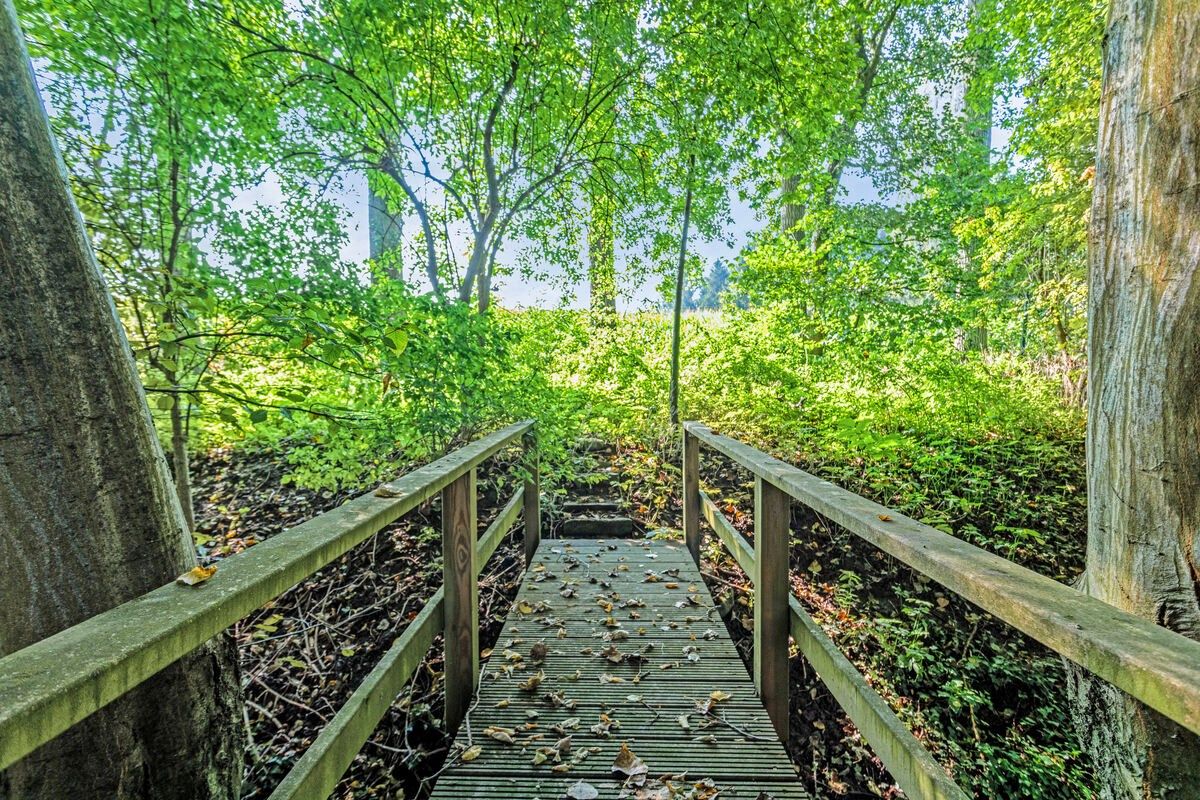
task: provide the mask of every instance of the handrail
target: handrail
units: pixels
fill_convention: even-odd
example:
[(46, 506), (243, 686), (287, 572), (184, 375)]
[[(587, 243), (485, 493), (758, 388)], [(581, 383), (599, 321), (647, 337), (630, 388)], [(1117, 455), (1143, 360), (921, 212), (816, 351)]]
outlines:
[[(202, 644), (241, 618), (300, 582), (435, 494), (469, 475), (473, 479), (475, 467), (532, 430), (533, 421), (523, 421), (486, 436), (448, 455), (221, 562), (219, 572), (199, 589), (168, 584), (0, 659), (0, 769), (4, 769)], [(511, 521), (520, 502), (507, 505), (500, 516)]]
[(716, 434), (699, 423), (687, 422), (684, 436), (691, 436), (733, 459), (761, 479), (1028, 635), (1195, 733), (1200, 733), (1200, 642), (1194, 641), (848, 491), (735, 440)]
[[(862, 676), (794, 597), (788, 596), (792, 639), (838, 702), (846, 711), (864, 737), (875, 749), (880, 759), (908, 796), (925, 800), (967, 800), (968, 795), (960, 788), (901, 721), (882, 697), (870, 687)], [(732, 525), (709, 496), (698, 489), (703, 517), (747, 575), (752, 577), (756, 570), (754, 548)]]
[[(415, 619), (413, 619), (351, 696), (324, 727), (318, 736), (272, 793), (269, 800), (328, 797), (333, 791), (341, 777), (424, 657), (433, 640), (444, 628), (444, 587), (439, 587)], [(518, 489), (476, 543), (476, 574), (485, 565), (521, 514), (525, 491), (523, 487)]]

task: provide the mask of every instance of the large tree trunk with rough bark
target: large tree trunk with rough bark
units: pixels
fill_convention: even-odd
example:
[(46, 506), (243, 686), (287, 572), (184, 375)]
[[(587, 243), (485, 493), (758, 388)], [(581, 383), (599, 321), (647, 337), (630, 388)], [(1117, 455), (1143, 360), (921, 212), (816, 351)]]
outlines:
[[(1080, 586), (1092, 595), (1194, 639), (1200, 639), (1200, 291), (1200, 35), (1200, 0), (1113, 0), (1105, 40), (1104, 75), (1090, 255), (1088, 491), (1089, 521), (1087, 567)], [(1200, 795), (1200, 739), (1107, 685), (1073, 673), (1072, 691), (1084, 746), (1092, 754), (1102, 798), (1193, 800)]]
[[(0, 657), (162, 585), (195, 563), (194, 551), (129, 348), (88, 243), (39, 99), (11, 0), (0, 0), (0, 565)], [(0, 774), (0, 797), (16, 800), (237, 798), (244, 740), (232, 642), (223, 640), (204, 647)]]

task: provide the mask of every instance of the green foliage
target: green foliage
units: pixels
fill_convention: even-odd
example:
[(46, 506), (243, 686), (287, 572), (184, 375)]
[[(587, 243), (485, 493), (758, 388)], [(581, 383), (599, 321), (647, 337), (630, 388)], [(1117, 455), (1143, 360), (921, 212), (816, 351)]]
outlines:
[[(843, 2), (430, 2), (379, 7), (363, 0), (324, 0), (294, 8), (266, 2), (42, 2), (22, 5), (76, 193), (165, 436), (198, 448), (235, 445), (283, 452), (291, 481), (313, 488), (360, 488), (516, 419), (536, 417), (548, 491), (573, 478), (569, 446), (583, 433), (673, 448), (679, 432), (667, 423), (669, 321), (655, 312), (596, 319), (560, 309), (481, 313), (493, 275), (554, 275), (566, 291), (582, 276), (588, 224), (621, 255), (627, 281), (667, 275), (677, 249), (685, 185), (694, 188), (694, 227), (708, 241), (726, 234), (734, 188), (770, 221), (787, 211), (791, 231), (770, 222), (728, 268), (688, 254), (689, 304), (706, 310), (683, 318), (682, 416), (701, 419), (942, 530), (1064, 581), (1078, 572), (1084, 526), (1082, 413), (1059, 402), (1063, 384), (1078, 380), (1084, 333), (1086, 218), (1095, 143), (1101, 5), (1087, 0), (1052, 7), (1024, 0)], [(1058, 698), (1059, 663), (957, 603), (946, 609), (928, 584), (850, 549), (819, 588), (853, 619), (840, 642), (977, 796), (1087, 797), (1086, 774)], [(346, 264), (347, 219), (323, 190), (347, 171), (360, 171), (395, 213), (415, 215), (420, 231), (384, 264)], [(846, 204), (843, 178), (867, 173), (885, 201)], [(243, 192), (267, 187), (280, 201), (244, 208)], [(665, 467), (646, 480), (651, 494), (675, 474)], [(601, 223), (585, 222), (584, 201), (602, 205)], [(991, 143), (993, 119), (1011, 136)]]

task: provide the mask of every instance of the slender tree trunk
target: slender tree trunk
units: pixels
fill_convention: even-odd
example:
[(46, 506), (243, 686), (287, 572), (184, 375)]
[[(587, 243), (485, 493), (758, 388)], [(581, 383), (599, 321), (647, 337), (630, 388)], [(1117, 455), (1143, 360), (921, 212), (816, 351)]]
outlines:
[[(1080, 586), (1092, 595), (1194, 639), (1200, 639), (1200, 446), (1200, 198), (1200, 4), (1200, 0), (1114, 0), (1109, 9), (1090, 249), (1088, 433), (1089, 532), (1086, 570)], [(1072, 694), (1083, 743), (1093, 757), (1102, 798), (1183, 800), (1200, 797), (1200, 739), (1112, 688), (1073, 671)]]
[(804, 237), (799, 227), (804, 217), (805, 211), (805, 206), (797, 201), (794, 195), (799, 186), (799, 178), (795, 176), (783, 176), (781, 183), (780, 234), (789, 237), (798, 244), (802, 244)]
[(688, 173), (679, 256), (676, 273), (673, 315), (671, 358), (670, 370), (669, 403), (670, 420), (673, 425), (678, 425), (680, 421), (679, 408), (679, 387), (681, 344), (681, 323), (686, 260), (693, 190), (692, 185), (695, 159), (693, 154), (689, 159)]
[(172, 458), (172, 470), (176, 492), (189, 534), (196, 529), (190, 480), (190, 466), (188, 448), (188, 441), (183, 412), (183, 394), (176, 393), (173, 397), (170, 411)]
[[(967, 171), (963, 176), (976, 190), (976, 196), (982, 198), (990, 170), (991, 133), (994, 103), (994, 79), (992, 75), (993, 51), (986, 37), (982, 35), (967, 54), (967, 70), (958, 88), (962, 96), (955, 98), (956, 113), (961, 115), (967, 139)], [(989, 342), (987, 321), (978, 317), (970, 327), (956, 331), (955, 342), (961, 351), (987, 352)], [(959, 241), (958, 264), (963, 284), (978, 282), (978, 260), (970, 243)], [(986, 26), (989, 0), (970, 0), (968, 26), (971, 34), (978, 37), (980, 29)], [(980, 209), (968, 207), (963, 212), (969, 215), (980, 213)]]
[[(133, 358), (85, 234), (39, 98), (11, 0), (0, 0), (0, 565), (0, 657), (160, 586), (195, 563), (195, 554), (134, 365)], [(225, 637), (205, 646), (83, 722), (0, 775), (0, 797), (16, 800), (237, 798), (244, 740), (233, 646)]]
[(616, 281), (614, 237), (614, 210), (612, 198), (602, 191), (597, 191), (591, 198), (589, 213), (588, 242), (590, 297), (590, 307), (594, 324), (611, 325), (615, 319), (617, 286)]
[(390, 279), (403, 282), (403, 274), (399, 249), (402, 239), (402, 223), (400, 217), (390, 212), (385, 198), (375, 193), (368, 183), (368, 223), (369, 255), (372, 260), (385, 260), (384, 269)]

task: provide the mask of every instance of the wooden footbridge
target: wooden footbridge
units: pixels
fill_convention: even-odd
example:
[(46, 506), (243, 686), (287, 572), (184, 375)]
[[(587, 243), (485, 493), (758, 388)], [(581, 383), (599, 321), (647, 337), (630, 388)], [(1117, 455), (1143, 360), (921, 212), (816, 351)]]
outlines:
[[(272, 794), (273, 800), (327, 797), (440, 634), (443, 638), (446, 722), (458, 737), (434, 788), (434, 798), (705, 800), (736, 798), (764, 800), (806, 797), (781, 743), (789, 734), (789, 664), (793, 648), (810, 663), (908, 796), (916, 799), (966, 797), (804, 610), (789, 589), (790, 505), (796, 500), (1005, 621), (1190, 730), (1200, 734), (1200, 645), (840, 488), (693, 422), (684, 426), (682, 453), (684, 540), (606, 538), (542, 539), (537, 450), (530, 421), (497, 432), (224, 561), (201, 589), (170, 584), (0, 659), (0, 769), (4, 769), (440, 493), (444, 581)], [(754, 583), (753, 670), (744, 668), (698, 571), (703, 523), (733, 555)], [(479, 646), (477, 579), (481, 568), (522, 516), (527, 571), (503, 631), (485, 658)], [(755, 475), (754, 540), (750, 545), (725, 519), (700, 485), (700, 446), (722, 453)], [(504, 449), (523, 446), (525, 482), (481, 535), (477, 531), (475, 468)]]

